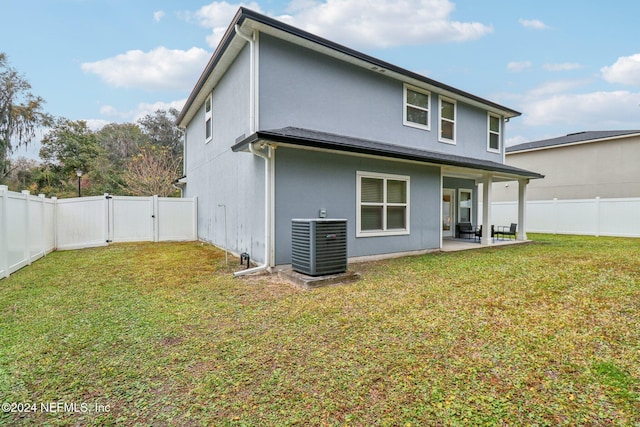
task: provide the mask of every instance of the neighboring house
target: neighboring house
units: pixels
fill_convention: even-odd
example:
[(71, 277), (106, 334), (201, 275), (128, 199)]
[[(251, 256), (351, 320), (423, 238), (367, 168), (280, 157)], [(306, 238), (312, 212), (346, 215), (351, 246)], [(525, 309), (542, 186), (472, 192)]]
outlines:
[[(179, 115), (178, 125), (185, 130), (185, 159), (184, 196), (198, 196), (198, 238), (238, 253), (246, 252), (264, 268), (291, 263), (291, 219), (322, 217), (348, 219), (348, 257), (418, 252), (442, 247), (442, 239), (452, 235), (456, 221), (476, 224), (478, 200), (491, 201), (491, 184), (485, 194), (477, 194), (478, 183), (517, 180), (521, 185), (522, 213), (527, 180), (543, 176), (504, 164), (504, 124), (521, 113), (377, 59), (241, 7), (237, 13)], [(491, 215), (484, 214), (486, 231)], [(484, 235), (482, 244), (491, 244), (491, 239)]]
[[(506, 163), (514, 167), (532, 169), (545, 175), (545, 179), (532, 182), (527, 188), (527, 198), (532, 201), (557, 199), (564, 200), (572, 199), (621, 198), (640, 197), (640, 169), (638, 165), (640, 158), (640, 130), (622, 130), (618, 131), (592, 131), (573, 133), (561, 137), (530, 142), (506, 148)], [(494, 184), (493, 196), (495, 201), (517, 201), (517, 189), (512, 185), (503, 184)]]

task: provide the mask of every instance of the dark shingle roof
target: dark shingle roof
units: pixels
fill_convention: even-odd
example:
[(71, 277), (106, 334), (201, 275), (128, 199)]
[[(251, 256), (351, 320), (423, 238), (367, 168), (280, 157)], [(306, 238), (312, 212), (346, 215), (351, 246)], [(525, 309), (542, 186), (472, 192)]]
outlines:
[(232, 147), (232, 151), (242, 151), (247, 145), (260, 140), (264, 140), (300, 146), (380, 156), (397, 159), (410, 160), (433, 164), (454, 166), (508, 174), (525, 178), (543, 178), (543, 175), (533, 172), (495, 162), (436, 152), (359, 138), (293, 127), (279, 129), (259, 131), (240, 141)]
[(563, 136), (550, 139), (533, 141), (505, 148), (507, 153), (531, 150), (577, 143), (621, 137), (636, 134), (640, 134), (640, 130), (618, 130), (616, 131), (589, 131), (573, 133)]
[(415, 79), (461, 97), (500, 111), (507, 117), (521, 116), (520, 112), (432, 79), (363, 53), (300, 29), (249, 9), (240, 7), (200, 78), (193, 89), (177, 119), (177, 123), (181, 123), (196, 99), (198, 94), (203, 88), (207, 78), (218, 64), (222, 56), (229, 46), (236, 35), (234, 29), (235, 24), (241, 25), (246, 19), (280, 31), (348, 56), (357, 60), (363, 61), (380, 68), (392, 71), (409, 78)]

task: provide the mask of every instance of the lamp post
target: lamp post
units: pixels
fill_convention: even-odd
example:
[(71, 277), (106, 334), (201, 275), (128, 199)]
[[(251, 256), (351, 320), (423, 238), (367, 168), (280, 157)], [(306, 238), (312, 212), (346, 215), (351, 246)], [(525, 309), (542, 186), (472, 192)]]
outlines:
[(77, 169), (76, 172), (76, 174), (78, 178), (78, 197), (81, 197), (81, 178), (83, 173), (81, 169)]

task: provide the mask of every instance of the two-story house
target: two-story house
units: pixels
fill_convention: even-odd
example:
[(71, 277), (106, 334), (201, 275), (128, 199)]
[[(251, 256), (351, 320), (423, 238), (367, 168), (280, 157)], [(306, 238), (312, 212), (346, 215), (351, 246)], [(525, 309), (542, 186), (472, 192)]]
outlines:
[[(325, 39), (247, 9), (240, 8), (178, 117), (179, 126), (185, 129), (185, 197), (198, 196), (198, 238), (238, 253), (247, 252), (265, 268), (291, 263), (291, 219), (320, 217), (348, 219), (348, 256), (352, 258), (377, 255), (417, 252), (441, 248), (443, 239), (452, 236), (456, 222), (476, 222), (479, 197), (487, 208), (491, 205), (491, 185), (484, 185), (483, 195), (477, 192), (478, 184), (507, 180), (520, 182), (521, 224), (524, 220), (524, 194), (529, 179), (543, 176), (504, 164), (504, 125), (518, 112)], [(484, 212), (484, 230), (490, 227), (490, 212)], [(481, 244), (491, 244), (490, 236), (484, 236)]]

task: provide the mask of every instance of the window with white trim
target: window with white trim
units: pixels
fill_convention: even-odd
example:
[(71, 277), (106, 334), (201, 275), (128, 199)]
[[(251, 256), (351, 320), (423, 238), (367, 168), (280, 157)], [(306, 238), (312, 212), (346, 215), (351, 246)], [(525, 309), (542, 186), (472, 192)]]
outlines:
[(500, 153), (501, 137), (501, 120), (499, 116), (491, 114), (488, 114), (488, 132), (487, 151), (493, 152)]
[(439, 132), (439, 141), (452, 144), (456, 144), (456, 102), (439, 96), (439, 109), (440, 113)]
[(212, 138), (212, 95), (210, 94), (207, 98), (205, 102), (205, 143), (211, 142)]
[(472, 190), (466, 189), (459, 189), (458, 194), (458, 222), (462, 223), (464, 222), (468, 223), (472, 223), (473, 194)]
[(410, 178), (406, 176), (365, 172), (358, 171), (357, 176), (357, 237), (378, 236), (409, 234), (409, 192)]
[(430, 122), (429, 118), (430, 106), (430, 99), (431, 97), (429, 92), (412, 86), (404, 85), (404, 101), (403, 124), (408, 126), (415, 127), (427, 130), (430, 130)]

